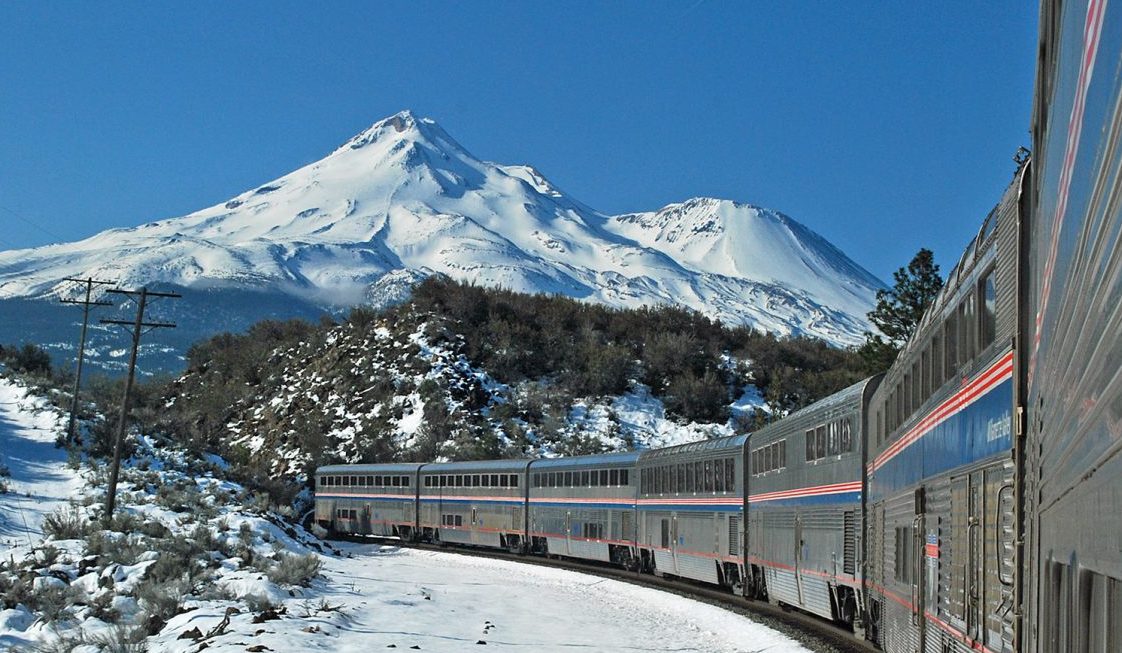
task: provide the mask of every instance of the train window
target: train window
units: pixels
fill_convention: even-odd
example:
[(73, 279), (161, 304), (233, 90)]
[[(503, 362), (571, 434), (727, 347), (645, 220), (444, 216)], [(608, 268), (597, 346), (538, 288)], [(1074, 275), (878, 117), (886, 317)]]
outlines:
[(905, 420), (906, 414), (904, 406), (904, 395), (903, 388), (898, 384), (895, 389), (896, 407), (896, 413), (895, 428), (898, 429), (902, 426)]
[(611, 486), (616, 486), (620, 485), (619, 478), (619, 469), (613, 469), (609, 471), (609, 480)]
[(609, 479), (608, 470), (600, 470), (599, 472), (600, 482), (600, 486), (609, 486)]
[(573, 487), (573, 474), (570, 470), (563, 473), (563, 487)]
[(841, 420), (839, 425), (840, 435), (840, 451), (843, 453), (848, 453), (853, 451), (853, 442), (850, 423), (847, 419)]
[(827, 427), (827, 449), (826, 454), (833, 457), (839, 453), (839, 441), (838, 424), (835, 422), (831, 422)]
[(682, 493), (689, 492), (689, 488), (686, 484), (686, 467), (689, 465), (683, 464), (679, 464), (675, 466), (676, 481), (675, 479), (677, 491)]
[(913, 363), (912, 372), (912, 384), (911, 388), (912, 396), (912, 412), (918, 411), (922, 405), (924, 397), (921, 391), (922, 387), (922, 379), (925, 373), (921, 366), (921, 360), (917, 360)]
[(971, 291), (958, 307), (959, 314), (958, 318), (959, 328), (959, 352), (960, 362), (964, 363), (972, 359), (975, 355), (974, 348), (973, 328), (975, 317), (975, 294)]
[(780, 455), (779, 468), (783, 469), (787, 467), (786, 460), (787, 460), (786, 443), (785, 439), (779, 442)]
[(519, 487), (519, 482), (518, 475), (512, 473), (509, 477), (510, 483), (510, 487), (515, 488)]
[[(733, 458), (726, 458), (725, 463), (726, 490), (731, 492), (735, 490), (736, 485), (735, 462)], [(782, 452), (783, 447), (781, 447)]]
[(996, 206), (991, 211), (984, 222), (978, 243), (986, 243), (993, 234), (997, 227), (998, 206)]
[(921, 399), (919, 403), (922, 405), (923, 401), (930, 396), (932, 391), (931, 378), (931, 348), (929, 342), (927, 346), (921, 353), (921, 374), (920, 395)]
[(491, 483), (492, 479), (491, 475), (485, 474), (480, 475), (475, 475), (473, 478), (473, 486), (486, 487), (492, 487)]
[(403, 486), (406, 487), (410, 487), (411, 485), (411, 477), (405, 476), (407, 477), (403, 477)]
[(531, 478), (531, 486), (535, 488), (541, 487), (540, 473), (534, 473)]
[(805, 461), (813, 461), (816, 457), (815, 433), (813, 429), (809, 429), (805, 431), (805, 448), (806, 450)]
[(704, 461), (705, 471), (705, 484), (704, 491), (711, 494), (714, 490), (714, 473), (712, 461)]
[(624, 486), (629, 485), (629, 472), (626, 468), (620, 471), (620, 484)]
[(996, 340), (996, 291), (994, 277), (994, 270), (990, 269), (979, 283), (980, 308), (979, 315), (979, 351), (983, 350)]
[(350, 484), (350, 477), (346, 476), (342, 476), (343, 481), (342, 485), (345, 486), (349, 486)]
[(694, 492), (704, 492), (704, 474), (703, 463), (700, 461), (695, 461), (692, 465), (694, 469)]
[(714, 463), (714, 492), (725, 492), (726, 488), (724, 470), (724, 465), (722, 460), (716, 460)]
[(586, 470), (581, 472), (581, 477), (579, 485), (585, 487), (590, 486), (590, 472)]
[(902, 422), (906, 420), (907, 416), (911, 415), (914, 409), (913, 381), (915, 376), (911, 371), (904, 374), (904, 380), (902, 388), (903, 398), (903, 413)]
[(815, 428), (816, 452), (816, 458), (824, 458), (827, 454), (827, 441), (826, 426), (822, 425)]
[(895, 580), (901, 583), (908, 584), (913, 582), (912, 573), (914, 558), (913, 527), (895, 527)]
[(932, 339), (931, 346), (931, 356), (930, 360), (931, 368), (931, 388), (932, 392), (938, 389), (943, 383), (945, 379), (943, 371), (943, 355), (942, 346), (943, 342), (941, 333), (937, 333)]
[(378, 487), (382, 487), (383, 485), (383, 477), (381, 476), (374, 476), (373, 479), (373, 484)]
[(660, 490), (658, 468), (653, 468), (649, 470), (649, 480), (650, 492), (653, 494), (658, 494)]
[(944, 330), (945, 362), (945, 380), (950, 380), (956, 375), (958, 367), (958, 325), (956, 311), (951, 311), (948, 315)]
[(432, 485), (432, 477), (426, 476), (424, 478), (424, 487), (431, 487)]
[(490, 477), (490, 487), (499, 487), (499, 474), (491, 474)]

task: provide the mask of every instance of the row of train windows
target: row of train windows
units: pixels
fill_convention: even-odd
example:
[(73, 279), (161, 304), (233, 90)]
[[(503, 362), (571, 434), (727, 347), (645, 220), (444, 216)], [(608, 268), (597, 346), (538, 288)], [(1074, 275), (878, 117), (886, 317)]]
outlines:
[(641, 469), (641, 494), (703, 493), (724, 492), (732, 492), (736, 490), (735, 461), (732, 457), (715, 460), (697, 461)]
[(456, 514), (441, 514), (441, 524), (444, 526), (452, 526), (457, 527), (463, 525), (463, 519), (462, 515)]
[(338, 519), (357, 519), (357, 511), (353, 509), (335, 509), (335, 517)]
[(853, 452), (854, 444), (849, 419), (841, 418), (815, 428), (806, 430), (805, 461), (810, 462), (833, 456)]
[(755, 449), (751, 453), (752, 475), (757, 476), (786, 468), (786, 440), (780, 440)]
[(396, 476), (365, 475), (361, 476), (325, 476), (320, 480), (323, 487), (410, 487), (412, 479), (408, 476)]
[(519, 485), (518, 474), (451, 474), (447, 475), (423, 476), (423, 483), (425, 487), (449, 487), (453, 488), (486, 487), (517, 488)]
[[(996, 299), (995, 270), (991, 268), (953, 311), (947, 315), (941, 326), (937, 326), (924, 348), (913, 355), (911, 367), (904, 367), (902, 376), (877, 412), (877, 443), (881, 444), (913, 414), (933, 394), (945, 383), (957, 377), (959, 370), (990, 346), (996, 340)], [(902, 356), (895, 365), (905, 364)]]
[(533, 473), (532, 478), (532, 488), (615, 486), (625, 486), (629, 484), (629, 469), (602, 469), (592, 470), (547, 472)]

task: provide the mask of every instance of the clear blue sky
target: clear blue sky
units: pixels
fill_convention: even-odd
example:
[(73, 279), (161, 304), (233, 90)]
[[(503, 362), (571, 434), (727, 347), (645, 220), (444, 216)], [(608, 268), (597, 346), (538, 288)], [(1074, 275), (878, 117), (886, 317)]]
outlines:
[(319, 158), (368, 125), (405, 107), (435, 119), (477, 157), (504, 163), (530, 163), (575, 198), (608, 213), (649, 210), (704, 194), (777, 208), (816, 230), (885, 281), (921, 247), (933, 248), (946, 274), (1012, 175), (1015, 148), (1027, 145), (1038, 12), (1031, 2), (560, 2), (34, 2), (0, 1), (0, 250), (36, 246), (199, 210)]

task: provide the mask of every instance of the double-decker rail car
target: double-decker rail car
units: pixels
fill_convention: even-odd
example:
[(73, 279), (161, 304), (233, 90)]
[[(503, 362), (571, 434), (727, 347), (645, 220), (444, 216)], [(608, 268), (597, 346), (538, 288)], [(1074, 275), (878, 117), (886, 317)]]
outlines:
[(505, 460), (426, 464), (419, 469), (418, 493), (418, 528), (422, 539), (451, 543), (519, 550), (527, 543), (525, 511), (529, 460)]
[(316, 470), (316, 491), (315, 519), (319, 525), (333, 531), (359, 534), (410, 537), (415, 525), (415, 511), (417, 491), (417, 473), (422, 464), (394, 464), (338, 465), (321, 467)]
[(1122, 4), (1100, 0), (1071, 0), (1043, 2), (1033, 121), (1034, 164), (1026, 255), (1027, 291), (1023, 306), (1024, 350), (1019, 371), (1025, 390), (1022, 407), (1026, 416), (1022, 463), (1025, 537), (1020, 589), (1024, 604), (1023, 650), (1044, 653), (1071, 651), (1097, 653), (1122, 651), (1122, 80)]
[(637, 501), (639, 528), (639, 548), (642, 567), (661, 575), (672, 575), (737, 588), (743, 585), (744, 450), (749, 436), (740, 435), (646, 451), (639, 456), (640, 491)]
[(634, 452), (535, 460), (530, 464), (528, 505), (531, 552), (596, 560), (633, 567), (637, 561), (635, 515), (638, 480), (635, 471), (639, 454)]
[(765, 427), (750, 436), (748, 450), (748, 501), (747, 558), (749, 595), (793, 606), (826, 618), (859, 627), (865, 606), (862, 574), (864, 450), (862, 446), (866, 408), (881, 377), (871, 377)]
[(874, 415), (868, 431), (868, 492), (867, 503), (871, 633), (886, 651), (1009, 651), (1013, 646), (1014, 503), (1011, 416), (1013, 405), (1013, 364), (1018, 294), (1018, 245), (1023, 182), (1028, 168), (1021, 166), (997, 207), (991, 212), (872, 398), (870, 409)]

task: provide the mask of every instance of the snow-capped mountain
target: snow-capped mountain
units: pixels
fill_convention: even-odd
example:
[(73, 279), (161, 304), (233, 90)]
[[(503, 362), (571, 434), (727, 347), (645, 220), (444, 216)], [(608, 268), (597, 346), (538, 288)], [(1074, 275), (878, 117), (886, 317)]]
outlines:
[(731, 324), (742, 324), (779, 333), (814, 335), (839, 344), (857, 343), (868, 326), (865, 316), (881, 283), (818, 235), (788, 217), (766, 209), (714, 199), (695, 199), (648, 213), (606, 216), (567, 196), (532, 167), (501, 165), (477, 160), (432, 120), (403, 112), (374, 124), (321, 160), (212, 207), (184, 216), (101, 233), (82, 241), (0, 253), (0, 299), (50, 297), (71, 292), (63, 277), (116, 279), (123, 288), (160, 283), (197, 290), (237, 289), (284, 294), (320, 306), (345, 306), (399, 294), (394, 284), (408, 284), (421, 275), (442, 273), (461, 280), (527, 292), (556, 293), (624, 308), (663, 303), (687, 306)]

